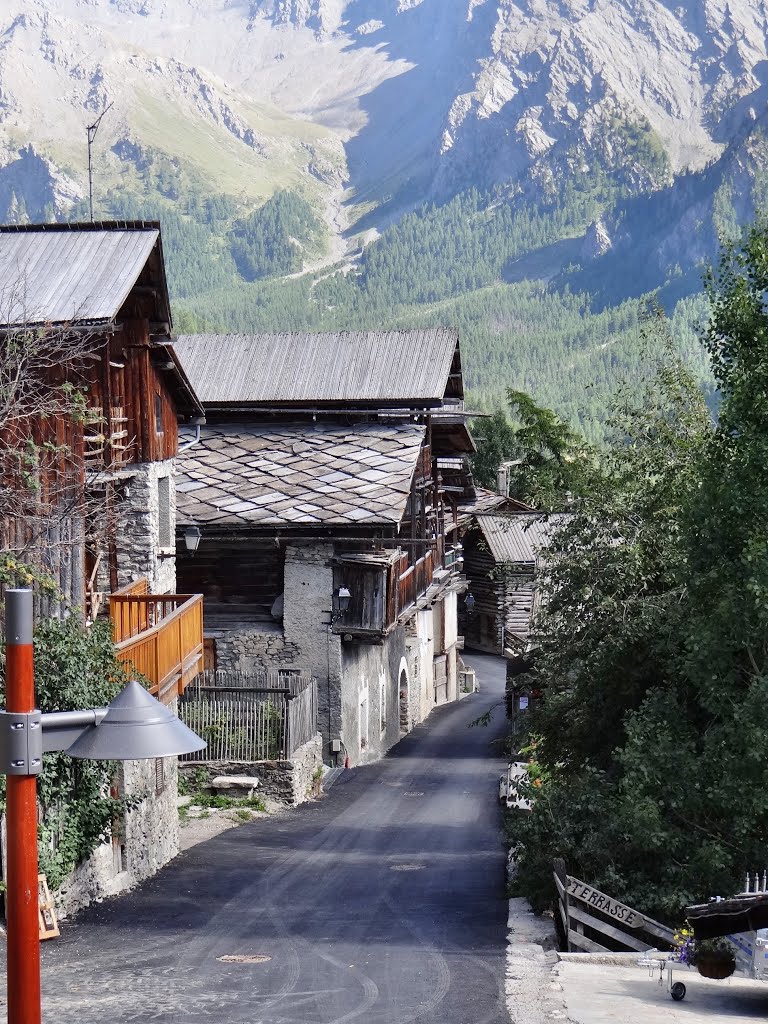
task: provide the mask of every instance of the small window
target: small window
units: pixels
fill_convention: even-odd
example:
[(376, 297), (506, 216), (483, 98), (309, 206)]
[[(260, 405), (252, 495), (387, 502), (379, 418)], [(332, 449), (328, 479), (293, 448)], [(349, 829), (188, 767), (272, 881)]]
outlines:
[(165, 789), (166, 783), (164, 759), (162, 758), (155, 758), (155, 789), (156, 795), (160, 795)]
[(155, 429), (156, 433), (161, 434), (163, 433), (163, 403), (161, 393), (156, 393), (154, 402), (155, 420)]
[(170, 497), (170, 477), (162, 477), (157, 480), (158, 490), (158, 543), (161, 548), (169, 548), (172, 544), (172, 539)]

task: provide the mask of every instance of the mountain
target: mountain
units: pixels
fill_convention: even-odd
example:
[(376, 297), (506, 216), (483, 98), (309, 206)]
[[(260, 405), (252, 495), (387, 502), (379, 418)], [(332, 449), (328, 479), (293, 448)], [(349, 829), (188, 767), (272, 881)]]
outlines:
[[(405, 323), (450, 316), (467, 324), (470, 380), (480, 401), (495, 402), (504, 385), (527, 386), (577, 419), (589, 373), (606, 386), (630, 366), (638, 338), (639, 304), (626, 306), (614, 331), (597, 326), (606, 311), (659, 287), (671, 308), (698, 290), (699, 265), (716, 251), (718, 234), (734, 233), (765, 199), (768, 0), (135, 0), (5, 0), (0, 17), (0, 218), (60, 218), (88, 215), (86, 128), (106, 110), (92, 145), (96, 215), (162, 217), (177, 308), (186, 325), (330, 325), (376, 318)], [(545, 303), (555, 303), (576, 342), (541, 331)], [(683, 343), (690, 346), (692, 311), (678, 310)], [(565, 350), (575, 375), (573, 386), (561, 374)], [(568, 307), (573, 294), (581, 295), (579, 313)], [(497, 361), (505, 345), (517, 358)]]

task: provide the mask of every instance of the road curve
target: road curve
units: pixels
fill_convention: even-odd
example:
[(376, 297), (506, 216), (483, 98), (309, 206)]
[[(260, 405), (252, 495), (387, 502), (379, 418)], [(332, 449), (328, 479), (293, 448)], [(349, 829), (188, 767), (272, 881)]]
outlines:
[[(204, 1021), (233, 1024), (508, 1024), (503, 992), (505, 939), (504, 860), (495, 785), (503, 765), (492, 742), (503, 730), (503, 709), (497, 706), (489, 728), (469, 728), (470, 722), (499, 702), (504, 690), (499, 659), (470, 655), (481, 682), (481, 693), (437, 710), (381, 762), (344, 773), (323, 800), (270, 820), (260, 820), (228, 831), (188, 851), (133, 893), (90, 909), (65, 926), (61, 938), (43, 948), (44, 1021), (59, 1024), (154, 1021), (167, 1024)], [(260, 962), (221, 961), (220, 956), (270, 957)]]

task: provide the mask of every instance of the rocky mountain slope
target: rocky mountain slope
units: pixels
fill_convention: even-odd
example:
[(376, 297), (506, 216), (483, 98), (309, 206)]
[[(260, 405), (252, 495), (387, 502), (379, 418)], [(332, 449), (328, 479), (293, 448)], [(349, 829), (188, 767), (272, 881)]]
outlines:
[[(718, 234), (732, 233), (768, 199), (766, 111), (768, 96), (768, 0), (5, 0), (0, 9), (0, 219), (87, 216), (86, 129), (109, 106), (93, 146), (96, 215), (162, 215), (176, 269), (171, 280), (178, 298), (194, 297), (196, 317), (219, 322), (234, 308), (231, 291), (284, 267), (308, 270), (340, 262), (354, 271), (347, 282), (314, 282), (303, 299), (287, 278), (266, 295), (240, 289), (236, 304), (242, 326), (255, 308), (269, 308), (270, 322), (311, 322), (305, 303), (323, 295), (323, 317), (359, 317), (367, 289), (385, 309), (400, 302), (404, 318), (436, 302), (494, 285), (513, 287), (534, 278), (614, 302), (663, 285), (676, 296), (696, 287), (697, 264), (715, 252)], [(451, 262), (414, 290), (414, 261), (443, 238), (457, 241)], [(449, 221), (458, 210), (474, 211), (457, 236)], [(446, 208), (445, 216), (416, 213), (426, 201)], [(262, 216), (256, 210), (274, 194), (288, 195)], [(295, 237), (288, 223), (311, 224), (306, 237)], [(381, 243), (368, 257), (361, 249), (381, 234)], [(494, 313), (491, 322), (506, 325), (508, 316)], [(325, 243), (314, 216), (326, 221)]]
[(116, 105), (102, 127), (101, 147), (116, 172), (147, 144), (198, 166), (234, 192), (267, 195), (274, 182), (315, 179), (330, 190), (345, 182), (358, 202), (445, 197), (466, 186), (506, 185), (536, 196), (556, 190), (568, 174), (601, 170), (618, 177), (634, 193), (666, 185), (681, 171), (700, 168), (719, 157), (745, 117), (744, 101), (761, 93), (768, 17), (765, 0), (395, 0), (8, 0), (0, 20), (0, 135), (5, 165), (28, 143), (64, 177), (53, 186), (54, 206), (63, 207), (75, 183), (84, 191), (83, 127), (111, 101)]

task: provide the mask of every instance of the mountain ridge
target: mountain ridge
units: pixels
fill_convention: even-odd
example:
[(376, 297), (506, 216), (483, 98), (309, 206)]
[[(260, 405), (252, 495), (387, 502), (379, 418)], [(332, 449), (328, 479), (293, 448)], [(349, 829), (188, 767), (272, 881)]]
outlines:
[[(112, 103), (93, 145), (96, 216), (153, 215), (164, 221), (174, 298), (190, 326), (236, 320), (241, 327), (280, 324), (333, 326), (376, 315), (404, 322), (446, 307), (471, 324), (472, 372), (483, 382), (483, 345), (517, 344), (515, 311), (552, 310), (543, 288), (557, 300), (584, 347), (597, 341), (576, 329), (576, 308), (599, 323), (599, 344), (613, 346), (596, 311), (659, 289), (670, 307), (698, 289), (701, 265), (768, 201), (765, 112), (768, 107), (768, 0), (65, 0), (8, 0), (0, 17), (0, 218), (60, 219), (87, 216), (86, 128)], [(522, 376), (547, 393), (559, 371), (535, 372), (533, 349)], [(637, 310), (621, 317), (623, 365), (630, 365), (629, 339), (636, 337)], [(615, 372), (597, 351), (581, 362), (598, 365), (602, 381)], [(487, 304), (494, 334), (474, 315)], [(504, 360), (506, 377), (497, 384), (522, 385)], [(689, 342), (691, 317), (688, 310), (678, 319)]]

